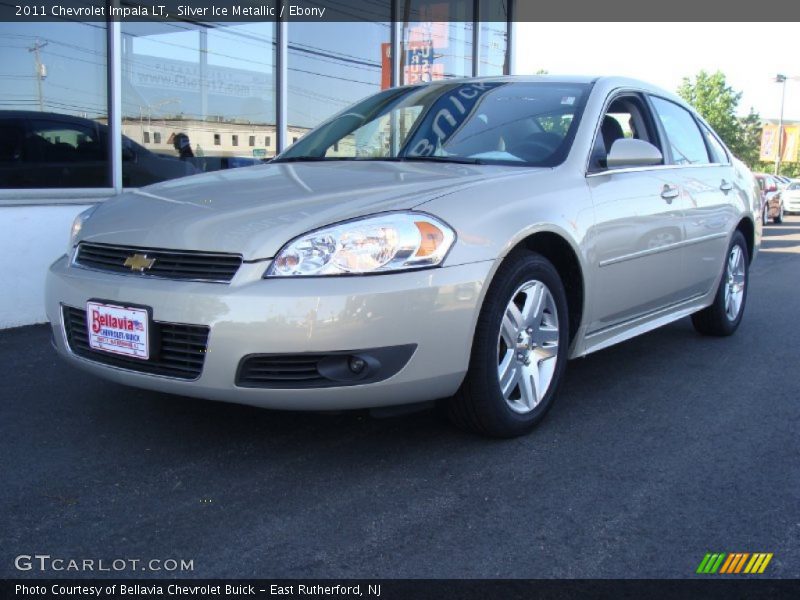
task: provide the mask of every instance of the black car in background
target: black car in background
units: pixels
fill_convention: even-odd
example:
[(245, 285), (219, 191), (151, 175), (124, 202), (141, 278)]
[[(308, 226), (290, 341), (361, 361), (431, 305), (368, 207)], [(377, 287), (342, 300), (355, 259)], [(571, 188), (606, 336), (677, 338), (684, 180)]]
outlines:
[[(109, 144), (109, 129), (106, 125), (90, 119), (48, 112), (22, 111), (0, 111), (0, 188), (72, 188), (111, 187), (111, 174)], [(123, 187), (138, 187), (165, 180), (202, 172), (193, 162), (151, 152), (129, 138), (122, 136)]]

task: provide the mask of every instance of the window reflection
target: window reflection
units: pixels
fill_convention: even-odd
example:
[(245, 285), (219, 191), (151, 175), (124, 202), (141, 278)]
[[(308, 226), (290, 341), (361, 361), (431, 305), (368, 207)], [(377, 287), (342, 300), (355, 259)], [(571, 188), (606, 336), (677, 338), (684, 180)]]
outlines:
[[(382, 64), (382, 53), (389, 44), (391, 29), (389, 22), (370, 22), (360, 21), (331, 24), (321, 23), (298, 22), (289, 24), (288, 61), (288, 135), (290, 140), (296, 141), (310, 129), (348, 106), (380, 90), (383, 77), (390, 74)], [(389, 1), (383, 3), (377, 2), (370, 5), (370, 10), (390, 18)]]
[(401, 0), (402, 37), (400, 63), (401, 84), (424, 83), (454, 77), (472, 76), (473, 16), (473, 3), (462, 0), (443, 0), (439, 3), (428, 0)]
[(507, 46), (508, 42), (508, 0), (482, 0), (480, 7), (480, 45), (478, 74), (484, 76), (497, 76), (509, 73)]
[(106, 26), (102, 23), (61, 22), (57, 23), (0, 23), (0, 62), (2, 66), (0, 77), (0, 188), (51, 188), (110, 187), (106, 77)]
[(123, 144), (128, 150), (123, 152), (123, 185), (133, 187), (200, 172), (257, 164), (276, 154), (275, 140), (274, 23), (206, 23), (198, 25), (179, 22), (161, 23), (127, 23), (122, 24), (122, 122)]

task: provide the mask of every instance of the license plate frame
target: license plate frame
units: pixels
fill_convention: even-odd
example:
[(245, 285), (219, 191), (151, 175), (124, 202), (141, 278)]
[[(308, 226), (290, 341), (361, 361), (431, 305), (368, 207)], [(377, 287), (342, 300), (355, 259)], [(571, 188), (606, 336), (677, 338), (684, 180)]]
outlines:
[[(89, 346), (92, 351), (143, 361), (150, 361), (152, 354), (154, 330), (151, 307), (135, 304), (93, 298), (86, 301), (86, 324)], [(105, 331), (107, 335), (100, 335)]]

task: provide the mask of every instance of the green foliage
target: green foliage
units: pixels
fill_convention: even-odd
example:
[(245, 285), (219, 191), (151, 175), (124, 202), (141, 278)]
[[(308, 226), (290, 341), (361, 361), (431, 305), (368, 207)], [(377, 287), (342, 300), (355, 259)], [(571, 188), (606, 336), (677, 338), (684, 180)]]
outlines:
[(736, 113), (742, 94), (728, 85), (724, 74), (719, 71), (712, 74), (702, 70), (693, 79), (685, 77), (678, 89), (678, 94), (699, 112), (736, 156), (752, 168), (758, 166), (761, 132), (760, 116), (751, 108), (747, 117), (738, 118)]
[[(781, 162), (780, 175), (792, 178), (800, 178), (800, 162), (791, 163)], [(758, 162), (754, 168), (753, 166), (753, 171), (756, 172), (774, 173), (775, 163), (771, 161), (769, 162)]]

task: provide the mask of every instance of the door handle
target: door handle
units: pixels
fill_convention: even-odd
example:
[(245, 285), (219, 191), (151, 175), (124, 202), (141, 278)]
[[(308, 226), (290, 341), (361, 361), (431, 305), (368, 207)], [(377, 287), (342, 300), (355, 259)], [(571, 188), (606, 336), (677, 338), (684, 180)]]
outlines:
[(720, 190), (726, 193), (732, 190), (733, 189), (733, 185), (729, 182), (724, 179), (721, 182), (720, 186)]
[(663, 188), (661, 193), (661, 197), (669, 203), (674, 199), (680, 195), (680, 191), (677, 185), (665, 184)]

